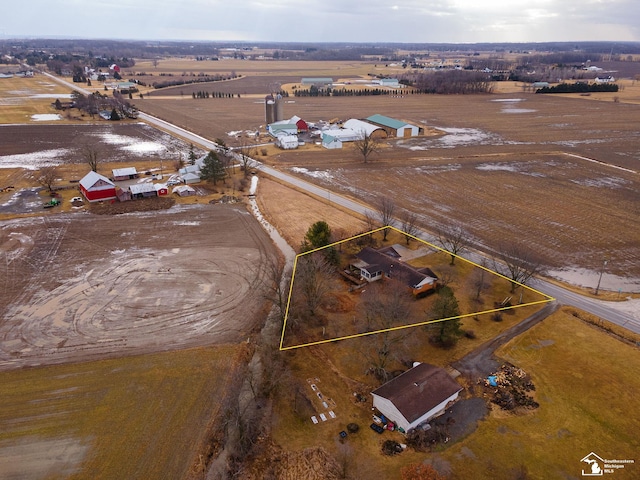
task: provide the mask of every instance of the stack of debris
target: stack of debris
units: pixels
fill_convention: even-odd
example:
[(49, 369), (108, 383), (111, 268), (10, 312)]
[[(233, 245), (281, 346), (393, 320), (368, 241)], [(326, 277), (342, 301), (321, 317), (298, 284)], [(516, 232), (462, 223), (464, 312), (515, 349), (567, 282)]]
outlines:
[(528, 392), (535, 391), (535, 387), (530, 377), (525, 371), (510, 364), (503, 364), (498, 371), (484, 379), (484, 385), (491, 394), (491, 401), (499, 406), (504, 410), (513, 410), (519, 407), (529, 408), (533, 409), (538, 407), (539, 405)]

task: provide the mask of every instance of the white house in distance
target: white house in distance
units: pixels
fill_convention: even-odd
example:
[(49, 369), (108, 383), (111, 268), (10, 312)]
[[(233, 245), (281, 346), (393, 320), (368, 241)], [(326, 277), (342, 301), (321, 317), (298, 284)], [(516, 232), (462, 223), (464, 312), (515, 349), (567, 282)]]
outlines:
[(420, 363), (372, 392), (373, 406), (388, 419), (392, 421), (406, 432), (431, 419), (444, 413), (447, 407), (456, 401), (462, 388), (445, 370), (439, 367), (424, 363)]

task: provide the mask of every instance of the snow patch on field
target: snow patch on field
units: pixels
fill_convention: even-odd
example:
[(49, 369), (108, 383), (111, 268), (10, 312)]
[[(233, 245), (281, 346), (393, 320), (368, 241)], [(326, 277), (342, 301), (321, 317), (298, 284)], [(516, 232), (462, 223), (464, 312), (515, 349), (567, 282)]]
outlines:
[(454, 163), (456, 164), (440, 165), (425, 165), (414, 167), (413, 170), (419, 173), (432, 174), (436, 173), (453, 172), (458, 170), (462, 168), (462, 164)]
[(63, 163), (59, 158), (67, 156), (71, 152), (67, 149), (61, 148), (59, 149), (44, 150), (32, 153), (0, 156), (0, 168), (24, 168), (30, 170), (37, 170), (44, 166), (55, 166)]
[[(600, 276), (600, 272), (576, 267), (571, 267), (562, 269), (548, 271), (547, 274), (551, 277), (578, 286), (595, 288), (598, 283)], [(615, 291), (637, 291), (640, 279), (631, 277), (624, 277), (604, 272), (600, 281), (600, 288), (604, 290)], [(611, 306), (617, 305), (614, 301)]]
[(133, 137), (105, 132), (96, 135), (101, 138), (103, 142), (112, 145), (120, 146), (120, 149), (132, 153), (142, 154), (149, 153), (159, 153), (165, 151), (166, 147), (162, 143), (151, 141), (146, 141)]
[(327, 171), (317, 170), (309, 170), (305, 168), (301, 167), (292, 167), (291, 172), (303, 174), (314, 178), (326, 181), (330, 181), (334, 179), (334, 177), (331, 173)]
[[(412, 142), (406, 145), (411, 151), (427, 150), (431, 148), (453, 148), (462, 146), (477, 145), (501, 145), (507, 143), (497, 135), (473, 128), (460, 128), (436, 127), (447, 135), (442, 136), (442, 137), (420, 141), (419, 143)], [(404, 146), (400, 141), (397, 146)]]
[(529, 165), (520, 163), (514, 163), (498, 162), (496, 163), (484, 163), (476, 166), (476, 170), (487, 171), (507, 171), (515, 173), (537, 177), (546, 177), (546, 175), (542, 173), (538, 172), (533, 172), (527, 169)]
[(625, 179), (618, 177), (602, 177), (600, 178), (588, 179), (584, 179), (580, 180), (574, 179), (571, 180), (572, 182), (583, 186), (594, 187), (611, 188), (613, 189), (622, 187), (622, 186), (630, 184), (631, 182)]
[(35, 121), (45, 121), (60, 120), (62, 119), (61, 115), (57, 114), (33, 114), (32, 116), (31, 114), (31, 119)]

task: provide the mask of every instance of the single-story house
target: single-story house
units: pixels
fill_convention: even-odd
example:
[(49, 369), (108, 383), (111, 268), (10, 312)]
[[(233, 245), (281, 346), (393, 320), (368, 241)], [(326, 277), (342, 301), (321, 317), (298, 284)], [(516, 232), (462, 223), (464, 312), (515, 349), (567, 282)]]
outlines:
[(594, 81), (598, 84), (613, 83), (615, 82), (615, 77), (609, 75), (607, 76), (602, 76), (604, 77), (597, 76)]
[(181, 185), (173, 188), (172, 191), (173, 194), (177, 194), (182, 197), (183, 196), (189, 196), (196, 195), (196, 192), (194, 188), (187, 185)]
[(89, 171), (80, 181), (79, 184), (80, 190), (84, 197), (90, 202), (95, 202), (99, 201), (112, 200), (117, 198), (116, 191), (116, 187), (114, 183), (106, 177), (93, 171)]
[(339, 149), (343, 148), (343, 143), (341, 139), (323, 132), (322, 135), (322, 147), (329, 149)]
[(370, 247), (366, 247), (356, 255), (356, 260), (352, 262), (352, 266), (359, 270), (361, 278), (369, 282), (377, 281), (385, 277), (398, 280), (406, 284), (415, 296), (419, 296), (434, 290), (437, 286), (438, 278), (436, 274), (430, 269), (426, 267), (418, 269), (402, 261), (399, 254), (392, 247), (376, 250)]
[(139, 175), (135, 167), (125, 167), (127, 168), (113, 169), (112, 172), (112, 177), (114, 181), (119, 181), (128, 180), (132, 179), (139, 178)]
[(279, 147), (283, 149), (296, 149), (298, 146), (298, 139), (297, 135), (293, 135), (279, 134), (276, 139), (275, 144)]
[(417, 136), (421, 133), (424, 133), (424, 129), (406, 122), (378, 114), (367, 117), (367, 121), (379, 126), (385, 130), (390, 137), (410, 137)]
[(431, 419), (444, 413), (448, 407), (456, 401), (462, 388), (443, 368), (424, 363), (420, 363), (371, 392), (373, 399), (373, 407), (406, 432)]

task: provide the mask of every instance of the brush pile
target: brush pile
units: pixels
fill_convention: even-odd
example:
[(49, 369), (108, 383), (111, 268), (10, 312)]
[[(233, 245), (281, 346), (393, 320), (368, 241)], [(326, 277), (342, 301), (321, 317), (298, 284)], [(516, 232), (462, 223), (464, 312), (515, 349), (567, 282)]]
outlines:
[(539, 405), (533, 398), (529, 392), (535, 391), (535, 387), (530, 377), (525, 371), (510, 364), (503, 364), (499, 370), (488, 377), (484, 381), (485, 388), (491, 393), (491, 401), (504, 410), (512, 411), (520, 407), (530, 409), (536, 409)]

